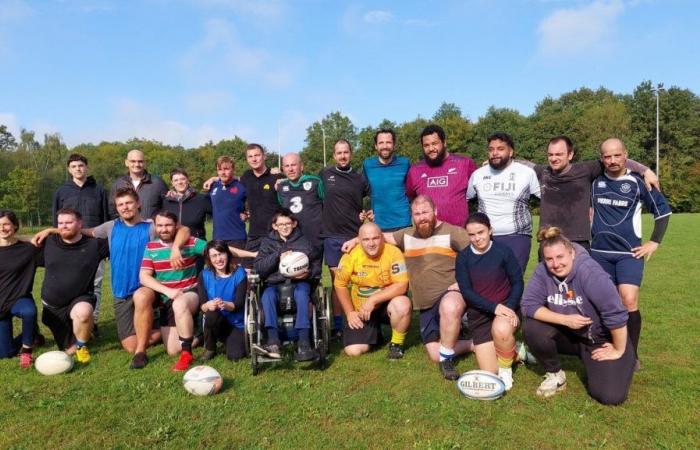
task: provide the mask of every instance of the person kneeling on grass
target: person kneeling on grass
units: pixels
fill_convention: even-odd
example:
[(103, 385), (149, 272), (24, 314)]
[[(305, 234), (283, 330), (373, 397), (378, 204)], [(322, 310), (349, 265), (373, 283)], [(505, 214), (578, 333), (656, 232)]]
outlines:
[(469, 216), (466, 229), (471, 245), (459, 252), (456, 260), (455, 273), (459, 288), (467, 303), (467, 319), (469, 328), (472, 332), (476, 358), (480, 369), (499, 374), (505, 385), (507, 391), (513, 386), (512, 364), (516, 356), (515, 333), (519, 325), (518, 309), (524, 285), (522, 272), (518, 261), (511, 248), (504, 244), (491, 239), (492, 229), (488, 216), (483, 213), (476, 213)]
[(244, 305), (247, 291), (247, 276), (244, 267), (234, 265), (232, 254), (224, 241), (217, 240), (207, 243), (204, 253), (206, 266), (199, 276), (198, 289), (201, 310), (204, 314), (204, 344), (205, 352), (199, 359), (203, 361), (209, 360), (216, 355), (216, 344), (219, 340), (224, 342), (227, 358), (236, 361), (246, 356)]
[[(388, 356), (390, 360), (402, 359), (404, 352), (403, 345), (410, 323), (412, 306), (409, 298), (405, 295), (408, 288), (408, 277), (404, 257), (398, 248), (385, 242), (380, 228), (375, 223), (366, 223), (360, 227), (358, 238), (360, 245), (341, 258), (334, 282), (334, 288), (346, 316), (346, 322), (343, 332), (344, 352), (350, 356), (357, 356), (370, 351), (370, 346), (379, 344), (381, 340), (381, 324), (389, 319), (392, 329), (392, 335)], [(352, 284), (351, 292), (347, 289)]]
[[(298, 222), (288, 209), (283, 209), (273, 216), (271, 226), (273, 231), (262, 240), (257, 257), (254, 262), (254, 268), (260, 275), (266, 286), (261, 298), (265, 319), (264, 325), (267, 333), (267, 345), (255, 349), (272, 358), (281, 358), (280, 347), (281, 342), (278, 327), (278, 313), (277, 309), (280, 296), (278, 289), (290, 282), (296, 307), (296, 315), (294, 326), (298, 334), (298, 349), (294, 359), (298, 361), (309, 361), (317, 358), (317, 351), (311, 346), (310, 321), (309, 309), (311, 286), (311, 280), (319, 278), (321, 273), (320, 259), (318, 253), (303, 235), (297, 226)], [(309, 259), (309, 268), (302, 273), (290, 279), (285, 278), (279, 271), (280, 259), (290, 252), (300, 252), (306, 254)]]
[(593, 258), (579, 244), (573, 244), (555, 227), (540, 230), (538, 237), (542, 244), (544, 262), (539, 264), (525, 290), (521, 305), (523, 313), (526, 317), (523, 328), (525, 340), (531, 351), (546, 370), (545, 378), (537, 390), (537, 395), (549, 397), (566, 387), (566, 376), (561, 367), (559, 354), (576, 354), (582, 359), (585, 368), (588, 394), (602, 404), (613, 405), (621, 404), (626, 399), (632, 379), (636, 359), (634, 349), (628, 337), (627, 325), (628, 314), (614, 285), (607, 274)]

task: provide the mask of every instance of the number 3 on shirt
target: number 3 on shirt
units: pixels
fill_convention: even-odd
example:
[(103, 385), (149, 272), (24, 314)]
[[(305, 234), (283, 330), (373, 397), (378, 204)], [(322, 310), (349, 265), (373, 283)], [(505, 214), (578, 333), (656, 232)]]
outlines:
[(302, 199), (301, 196), (295, 196), (290, 199), (290, 211), (295, 214), (300, 213), (303, 209)]

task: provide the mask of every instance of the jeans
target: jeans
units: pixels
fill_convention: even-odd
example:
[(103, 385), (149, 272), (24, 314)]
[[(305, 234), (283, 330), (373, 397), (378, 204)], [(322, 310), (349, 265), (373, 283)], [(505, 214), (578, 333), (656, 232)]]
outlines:
[[(14, 357), (17, 353), (20, 345), (31, 347), (34, 339), (34, 331), (37, 324), (37, 310), (33, 299), (29, 297), (22, 297), (14, 303), (7, 318), (0, 320), (0, 358)], [(12, 317), (20, 317), (22, 324), (22, 331), (20, 336), (13, 338), (12, 333)]]

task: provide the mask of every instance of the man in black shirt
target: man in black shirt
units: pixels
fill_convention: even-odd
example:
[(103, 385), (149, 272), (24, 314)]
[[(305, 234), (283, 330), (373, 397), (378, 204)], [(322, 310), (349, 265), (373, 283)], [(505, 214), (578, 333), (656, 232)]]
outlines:
[(46, 270), (41, 292), (43, 305), (42, 322), (49, 327), (59, 348), (70, 354), (75, 354), (78, 362), (87, 363), (90, 359), (90, 354), (86, 346), (93, 328), (93, 310), (95, 302), (94, 289), (94, 278), (100, 261), (110, 255), (107, 240), (85, 237), (81, 232), (82, 225), (81, 214), (73, 209), (62, 209), (57, 212), (58, 235), (51, 235), (46, 241), (39, 262)]
[[(325, 264), (329, 267), (332, 279), (332, 286), (342, 253), (341, 248), (344, 242), (357, 236), (361, 223), (360, 216), (363, 211), (363, 199), (369, 195), (370, 191), (369, 183), (364, 175), (354, 170), (351, 165), (352, 150), (349, 141), (341, 139), (334, 144), (333, 157), (336, 164), (322, 169), (319, 174), (323, 184), (324, 192), (321, 235), (323, 239)], [(332, 294), (334, 314), (334, 327), (335, 331), (342, 330), (342, 308), (333, 289)]]

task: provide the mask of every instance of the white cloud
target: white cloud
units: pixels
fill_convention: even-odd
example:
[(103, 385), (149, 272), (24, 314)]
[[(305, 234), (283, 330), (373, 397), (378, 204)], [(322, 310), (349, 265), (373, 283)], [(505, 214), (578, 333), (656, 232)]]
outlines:
[(624, 9), (623, 1), (617, 0), (610, 1), (597, 1), (579, 8), (561, 9), (555, 11), (541, 21), (537, 29), (539, 37), (539, 54), (545, 58), (590, 56), (609, 53), (614, 47), (614, 41), (617, 19)]
[(388, 11), (378, 10), (372, 10), (374, 11), (369, 11), (364, 14), (363, 17), (364, 22), (371, 24), (378, 24), (387, 22), (391, 21), (393, 17), (392, 13)]
[(17, 141), (19, 141), (20, 132), (20, 128), (19, 123), (15, 114), (8, 112), (0, 112), (0, 125), (5, 125), (10, 133), (14, 136)]
[(220, 19), (211, 19), (205, 23), (205, 33), (201, 40), (190, 47), (180, 60), (182, 67), (193, 72), (211, 74), (221, 73), (234, 75), (240, 79), (263, 83), (269, 86), (281, 88), (287, 86), (293, 82), (295, 69), (294, 65), (284, 62), (281, 58), (275, 57), (264, 49), (247, 46), (240, 40), (234, 27), (227, 21)]
[(205, 91), (188, 93), (184, 97), (184, 103), (189, 110), (200, 113), (208, 114), (218, 112), (227, 107), (231, 106), (234, 101), (232, 95), (224, 91), (213, 91)]

